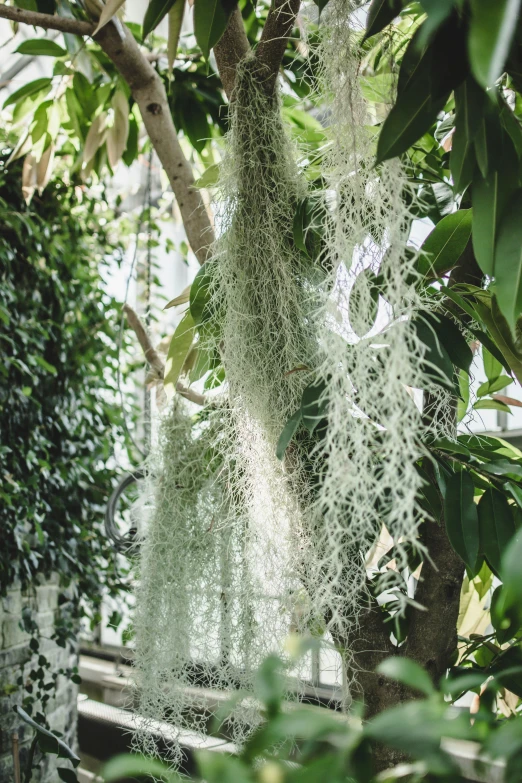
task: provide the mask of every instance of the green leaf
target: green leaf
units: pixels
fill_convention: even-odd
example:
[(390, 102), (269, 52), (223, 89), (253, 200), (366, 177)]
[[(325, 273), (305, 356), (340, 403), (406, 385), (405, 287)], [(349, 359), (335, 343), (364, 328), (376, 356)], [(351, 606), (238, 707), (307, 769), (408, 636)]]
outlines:
[(324, 396), (326, 385), (322, 380), (318, 382), (310, 384), (304, 389), (301, 402), (302, 420), (305, 427), (312, 433), (325, 415), (327, 407), (327, 401)]
[(463, 470), (451, 476), (447, 482), (445, 501), (445, 512), (446, 528), (450, 542), (453, 548), (462, 559), (472, 574), (476, 572), (477, 561), (479, 552), (479, 529), (477, 509), (474, 500), (474, 486), (472, 478), (467, 471)]
[(475, 160), (473, 150), (473, 141), (479, 121), (482, 115), (482, 107), (477, 96), (476, 83), (469, 78), (455, 90), (455, 130), (452, 140), (452, 147), (450, 155), (450, 168), (456, 193), (463, 193), (470, 183), (472, 179), (475, 166)]
[(493, 462), (485, 463), (481, 464), (481, 470), (496, 476), (510, 475), (522, 478), (522, 465), (517, 463), (512, 462), (507, 459), (500, 459)]
[[(143, 20), (142, 29), (142, 40), (145, 40), (151, 31), (155, 29), (170, 10), (176, 1), (177, 0), (150, 0)], [(178, 0), (180, 3), (182, 0)]]
[(500, 361), (483, 345), (482, 350), (482, 355), (484, 370), (489, 382), (495, 381), (499, 377), (501, 376), (502, 368), (503, 367)]
[(478, 82), (484, 87), (492, 87), (502, 73), (509, 51), (517, 25), (517, 20), (520, 8), (520, 0), (471, 0), (471, 21), (468, 42), (469, 55), (472, 71)]
[(427, 672), (417, 662), (401, 657), (389, 657), (376, 667), (376, 672), (396, 681), (400, 682), (411, 688), (421, 692), (427, 696), (432, 696), (435, 692), (435, 688)]
[(210, 267), (206, 264), (203, 264), (198, 271), (191, 285), (189, 301), (190, 310), (193, 320), (196, 325), (201, 325), (210, 319), (210, 310), (211, 294), (210, 290), (211, 282), (211, 277), (209, 271)]
[(24, 85), (19, 89), (10, 95), (4, 103), (3, 106), (4, 109), (9, 106), (15, 104), (19, 101), (30, 96), (33, 96), (41, 92), (47, 94), (51, 87), (52, 83), (52, 78), (40, 78)]
[(439, 277), (452, 269), (460, 258), (471, 236), (472, 216), (472, 209), (462, 209), (445, 217), (437, 223), (424, 242), (421, 248), (419, 260), (419, 273), (434, 279)]
[(220, 39), (226, 28), (230, 14), (235, 9), (235, 4), (227, 2), (226, 6), (221, 0), (195, 0), (194, 9), (194, 30), (197, 43), (206, 59), (208, 59), (211, 50)]
[(492, 381), (487, 381), (480, 385), (477, 390), (477, 397), (483, 397), (487, 395), (492, 394), (501, 390), (513, 383), (513, 379), (508, 376), (500, 376)]
[(198, 179), (195, 183), (195, 186), (199, 188), (210, 188), (216, 186), (218, 182), (220, 173), (220, 164), (212, 164), (206, 168), (202, 175)]
[(381, 31), (399, 15), (402, 9), (405, 4), (405, 0), (372, 0), (370, 7), (368, 10), (366, 30), (365, 35), (365, 39), (370, 37)]
[(191, 94), (181, 93), (177, 100), (183, 103), (183, 109), (180, 113), (182, 127), (185, 134), (196, 151), (201, 153), (205, 147), (211, 135), (211, 131), (209, 125), (206, 111), (202, 103), (198, 100), (193, 98)]
[(187, 311), (179, 323), (171, 340), (168, 353), (165, 370), (164, 383), (165, 391), (169, 397), (173, 396), (183, 365), (192, 345), (194, 334), (194, 328), (195, 324), (190, 311)]
[(508, 205), (502, 217), (499, 228), (495, 252), (495, 262), (494, 266), (495, 282), (494, 290), (499, 307), (514, 334), (518, 318), (522, 315), (522, 189), (519, 189)]
[(522, 385), (522, 357), (517, 347), (514, 342), (510, 328), (506, 320), (500, 311), (494, 295), (488, 303), (486, 298), (481, 297), (481, 301), (475, 302), (475, 308), (481, 319), (486, 325), (492, 337), (495, 342), (488, 346), (488, 350), (494, 354), (494, 349), (499, 349), (501, 354), (504, 359), (504, 365), (508, 372), (513, 372)]
[(286, 450), (290, 442), (294, 436), (302, 420), (302, 410), (300, 407), (286, 423), (278, 440), (276, 451), (276, 455), (279, 460), (283, 459)]
[(459, 398), (457, 402), (457, 420), (459, 424), (462, 421), (466, 415), (470, 399), (470, 382), (469, 373), (462, 370), (459, 371)]
[(377, 163), (404, 153), (421, 137), (430, 129), (438, 114), (443, 108), (452, 90), (458, 87), (466, 76), (467, 66), (463, 45), (464, 27), (452, 16), (438, 31), (432, 42), (426, 48), (418, 58), (418, 39), (414, 36), (405, 53), (399, 74), (399, 82), (397, 100), (381, 128), (377, 148)]
[(455, 0), (420, 0), (420, 3), (427, 15), (427, 19), (421, 27), (421, 31), (420, 42), (423, 43), (427, 41), (452, 12), (455, 4)]
[(497, 244), (500, 219), (517, 186), (518, 159), (508, 136), (503, 135), (502, 158), (494, 169), (490, 168), (489, 175), (484, 179), (480, 174), (474, 178), (472, 195), (473, 201), (473, 214), (472, 233), (473, 247), (476, 258), (482, 272), (490, 277), (494, 277), (495, 269), (495, 262), (498, 252)]
[(479, 399), (473, 406), (473, 410), (496, 410), (508, 413), (512, 413), (510, 409), (506, 404), (502, 402), (497, 400), (485, 399)]
[(485, 557), (488, 564), (495, 575), (499, 576), (501, 565), (501, 559), (516, 530), (512, 510), (504, 494), (492, 487), (484, 492), (478, 504), (479, 534), (479, 552)]
[(43, 56), (62, 57), (67, 55), (67, 51), (54, 41), (43, 38), (39, 39), (32, 39), (23, 41), (16, 50), (16, 53), (37, 56)]
[(102, 778), (107, 783), (124, 779), (130, 779), (136, 777), (151, 777), (155, 779), (168, 781), (168, 782), (181, 780), (178, 774), (174, 772), (164, 763), (156, 759), (148, 758), (133, 753), (117, 756), (109, 760), (101, 771)]

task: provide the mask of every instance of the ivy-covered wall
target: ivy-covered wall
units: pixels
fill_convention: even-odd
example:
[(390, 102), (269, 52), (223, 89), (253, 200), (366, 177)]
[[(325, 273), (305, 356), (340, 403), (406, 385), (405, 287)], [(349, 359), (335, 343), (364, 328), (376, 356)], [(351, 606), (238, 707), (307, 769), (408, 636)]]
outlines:
[[(122, 253), (121, 243), (113, 235), (104, 200), (90, 198), (81, 185), (72, 186), (56, 180), (26, 206), (21, 189), (21, 162), (5, 167), (10, 151), (0, 148), (0, 427), (0, 600), (1, 604), (0, 681), (7, 687), (0, 694), (0, 717), (12, 712), (13, 703), (19, 704), (40, 723), (46, 723), (51, 705), (56, 706), (57, 686), (64, 678), (74, 683), (79, 679), (71, 663), (77, 653), (76, 634), (81, 613), (89, 613), (92, 623), (98, 622), (102, 594), (114, 595), (125, 588), (125, 573), (120, 571), (103, 526), (104, 509), (118, 472), (113, 455), (126, 447), (116, 389), (120, 310), (102, 282), (109, 264), (118, 263)], [(42, 610), (42, 599), (52, 585), (53, 601)], [(5, 729), (12, 730), (13, 721), (8, 721), (2, 736), (2, 752), (7, 752)]]

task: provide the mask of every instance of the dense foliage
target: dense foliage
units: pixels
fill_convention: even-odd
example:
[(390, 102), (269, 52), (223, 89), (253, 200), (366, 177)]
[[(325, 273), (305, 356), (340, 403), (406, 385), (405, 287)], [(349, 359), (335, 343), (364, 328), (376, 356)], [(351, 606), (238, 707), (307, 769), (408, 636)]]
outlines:
[(0, 165), (0, 216), (3, 231), (0, 240), (0, 336), (3, 358), (0, 374), (0, 408), (2, 419), (2, 441), (0, 452), (2, 519), (2, 545), (0, 557), (0, 580), (2, 593), (17, 578), (24, 584), (34, 582), (36, 575), (58, 572), (64, 585), (72, 580), (77, 595), (98, 606), (105, 588), (114, 592), (120, 583), (113, 550), (103, 531), (104, 504), (115, 479), (114, 449), (124, 447), (120, 414), (115, 395), (119, 310), (114, 300), (104, 292), (103, 276), (110, 257), (115, 264), (121, 258), (121, 246), (113, 242), (100, 212), (101, 203), (58, 180), (26, 206), (20, 187), (20, 166), (5, 166), (10, 150), (3, 149)]
[[(455, 783), (463, 781), (472, 766), (484, 781), (492, 771), (491, 761), (500, 757), (506, 763), (503, 783), (515, 783), (520, 780), (520, 765), (522, 761), (522, 737), (517, 719), (495, 721), (495, 703), (502, 695), (509, 672), (497, 671), (482, 688), (482, 674), (468, 670), (445, 676), (435, 686), (428, 674), (418, 664), (405, 658), (391, 657), (382, 662), (377, 670), (385, 687), (404, 686), (408, 695), (404, 703), (383, 712), (368, 724), (361, 724), (358, 706), (354, 709), (350, 717), (311, 707), (285, 704), (282, 672), (288, 664), (272, 656), (264, 662), (257, 673), (256, 694), (265, 720), (237, 755), (204, 751), (196, 751), (196, 771), (190, 779), (210, 783), (310, 783), (321, 780), (331, 783), (369, 783), (376, 781), (406, 780), (412, 783), (443, 781)], [(106, 765), (103, 776), (106, 782), (138, 777), (175, 783), (184, 779), (157, 760), (147, 759), (134, 755), (117, 757)], [(522, 553), (522, 541), (518, 540), (507, 551), (502, 564), (505, 597), (512, 610), (520, 603), (521, 587), (518, 564)], [(377, 776), (374, 761), (375, 748), (381, 746), (406, 754), (410, 761), (395, 772), (391, 769)], [(474, 741), (475, 759), (462, 773), (456, 759), (448, 750), (458, 754), (458, 746), (448, 747), (448, 740)], [(476, 692), (476, 703), (472, 722), (467, 711), (456, 711), (451, 703), (467, 690)], [(213, 726), (216, 737), (220, 737), (228, 714), (225, 706)], [(296, 642), (294, 654), (302, 654), (307, 646)]]

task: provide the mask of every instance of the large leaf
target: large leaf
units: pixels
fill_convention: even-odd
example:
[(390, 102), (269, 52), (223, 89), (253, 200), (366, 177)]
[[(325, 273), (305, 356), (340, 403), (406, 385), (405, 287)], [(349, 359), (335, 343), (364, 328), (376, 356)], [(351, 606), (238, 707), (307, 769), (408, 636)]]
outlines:
[(475, 308), (481, 319), (485, 324), (495, 343), (486, 347), (495, 355), (494, 349), (498, 348), (505, 362), (506, 369), (514, 373), (518, 380), (522, 385), (522, 356), (514, 341), (509, 325), (500, 310), (494, 296), (489, 301), (485, 295), (481, 300), (476, 302)]
[(473, 213), (472, 232), (473, 248), (478, 263), (483, 273), (493, 278), (495, 264), (497, 236), (499, 228), (500, 219), (517, 186), (518, 161), (512, 143), (505, 133), (502, 137), (502, 158), (494, 168), (490, 166), (488, 175), (485, 179), (479, 174), (473, 179)]
[(194, 30), (197, 43), (205, 57), (208, 58), (210, 51), (220, 39), (226, 28), (229, 17), (235, 6), (235, 4), (229, 1), (219, 0), (195, 0), (194, 21)]
[(62, 57), (67, 55), (67, 51), (54, 41), (43, 38), (39, 39), (32, 39), (23, 41), (16, 50), (17, 53), (36, 56), (43, 56)]
[(423, 243), (419, 260), (419, 271), (430, 278), (436, 278), (451, 270), (459, 260), (471, 236), (472, 209), (462, 209), (443, 218), (435, 227)]
[(165, 391), (169, 397), (172, 397), (175, 391), (176, 385), (187, 356), (191, 348), (194, 336), (194, 328), (195, 324), (190, 311), (187, 311), (179, 323), (171, 340), (170, 344), (165, 368), (164, 385)]
[(486, 559), (492, 571), (499, 577), (501, 567), (501, 559), (508, 545), (512, 539), (516, 531), (512, 510), (504, 494), (493, 488), (485, 491), (478, 504), (480, 552)]
[[(176, 0), (150, 0), (142, 24), (142, 38), (143, 40), (148, 36), (151, 31), (155, 29), (170, 10)], [(181, 3), (183, 0), (179, 0)]]
[(468, 42), (469, 54), (472, 71), (478, 82), (485, 87), (492, 87), (501, 74), (515, 33), (520, 6), (520, 0), (471, 0), (471, 21)]
[(303, 391), (301, 403), (302, 419), (303, 423), (310, 433), (313, 433), (316, 428), (324, 417), (327, 410), (327, 401), (325, 397), (325, 384), (322, 380), (318, 382), (309, 384)]
[(191, 285), (189, 298), (191, 315), (195, 324), (200, 325), (204, 323), (210, 318), (211, 288), (211, 277), (209, 273), (209, 265), (203, 264), (197, 273)]
[[(428, 131), (453, 90), (463, 81), (467, 72), (467, 65), (463, 49), (463, 30), (456, 17), (451, 17), (438, 31), (433, 40), (418, 57), (418, 40), (415, 36), (411, 41), (401, 64), (397, 101), (382, 126), (377, 148), (377, 160), (382, 161), (400, 155), (405, 152), (422, 136)], [(414, 55), (408, 54), (413, 49)]]
[(467, 471), (463, 470), (453, 474), (447, 482), (445, 500), (445, 518), (448, 537), (453, 548), (462, 559), (472, 574), (476, 572), (477, 562), (479, 551), (479, 527), (477, 509), (474, 499), (474, 486), (472, 478)]
[(495, 262), (494, 266), (495, 282), (494, 290), (499, 307), (514, 333), (517, 321), (522, 314), (522, 189), (519, 189), (510, 202), (503, 215), (499, 227), (495, 253)]
[(454, 186), (456, 193), (463, 193), (471, 182), (475, 166), (475, 160), (473, 148), (473, 139), (476, 131), (477, 117), (477, 109), (474, 98), (475, 94), (470, 83), (470, 79), (468, 79), (455, 90), (455, 129), (452, 139), (452, 147), (450, 157), (450, 168)]
[(368, 13), (365, 37), (366, 39), (381, 31), (398, 16), (405, 4), (405, 0), (372, 0)]

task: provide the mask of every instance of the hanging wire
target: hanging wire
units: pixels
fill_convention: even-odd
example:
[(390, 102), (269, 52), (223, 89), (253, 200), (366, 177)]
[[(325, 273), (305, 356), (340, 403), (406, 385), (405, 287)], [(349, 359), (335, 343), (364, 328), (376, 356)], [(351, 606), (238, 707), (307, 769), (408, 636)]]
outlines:
[[(148, 328), (151, 322), (152, 253), (152, 147), (148, 159), (147, 178), (144, 197), (136, 231), (134, 251), (126, 284), (123, 306), (127, 303), (129, 295), (130, 285), (134, 275), (138, 256), (139, 238), (146, 216), (147, 222), (147, 247), (145, 273), (145, 322)], [(108, 501), (105, 513), (105, 528), (108, 537), (118, 551), (125, 552), (135, 543), (136, 529), (132, 528), (124, 535), (120, 534), (115, 518), (118, 505), (121, 496), (127, 487), (144, 477), (144, 471), (140, 469), (125, 474), (113, 491)], [(123, 426), (127, 436), (140, 455), (145, 458), (150, 450), (151, 430), (150, 424), (151, 414), (151, 399), (150, 392), (144, 384), (143, 417), (144, 449), (137, 443), (130, 431), (127, 420), (122, 387), (121, 356), (122, 351), (125, 321), (124, 311), (122, 306), (117, 354), (117, 385), (121, 406)]]

